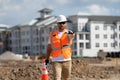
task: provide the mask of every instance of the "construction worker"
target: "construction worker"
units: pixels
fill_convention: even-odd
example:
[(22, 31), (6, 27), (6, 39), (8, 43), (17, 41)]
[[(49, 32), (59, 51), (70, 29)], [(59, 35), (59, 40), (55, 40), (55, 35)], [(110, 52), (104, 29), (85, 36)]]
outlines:
[(74, 37), (74, 35), (75, 35), (73, 31), (66, 29), (67, 25), (67, 18), (63, 15), (59, 15), (57, 18), (57, 22), (58, 30), (53, 30), (55, 31), (50, 32), (50, 34), (48, 42), (47, 51), (46, 60), (46, 64), (50, 63), (49, 62), (49, 58), (51, 55), (52, 59), (51, 58), (52, 62), (54, 75), (54, 80), (72, 80), (70, 79), (71, 73), (71, 66), (72, 62), (71, 64), (72, 48), (71, 50), (72, 41)]

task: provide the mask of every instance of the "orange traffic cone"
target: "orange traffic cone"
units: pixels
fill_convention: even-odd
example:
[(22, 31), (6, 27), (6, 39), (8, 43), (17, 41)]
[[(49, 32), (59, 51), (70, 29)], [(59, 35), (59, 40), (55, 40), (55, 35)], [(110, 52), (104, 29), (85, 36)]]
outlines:
[(48, 77), (48, 73), (45, 63), (45, 59), (43, 59), (42, 62), (43, 66), (42, 67), (42, 75), (41, 80), (48, 80), (49, 78)]

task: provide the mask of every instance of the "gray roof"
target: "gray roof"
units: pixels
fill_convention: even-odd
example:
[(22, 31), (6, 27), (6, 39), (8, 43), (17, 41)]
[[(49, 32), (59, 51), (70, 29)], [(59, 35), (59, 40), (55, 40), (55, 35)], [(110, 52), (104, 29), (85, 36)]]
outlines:
[(24, 24), (26, 25), (19, 25), (21, 24), (17, 25), (13, 26), (14, 27), (8, 28), (12, 30), (13, 29), (19, 29), (20, 27), (24, 27), (35, 26), (36, 24), (48, 19), (54, 16), (48, 16), (50, 17), (42, 18), (36, 18), (37, 21), (32, 25)]
[(73, 15), (79, 17), (83, 17), (84, 19), (84, 17), (89, 19), (89, 21), (104, 21), (107, 25), (107, 23), (111, 24), (109, 23), (116, 23), (118, 20), (120, 23), (120, 16), (106, 16), (94, 15), (85, 15), (87, 16), (83, 15)]
[(50, 17), (42, 18), (35, 18), (38, 20), (35, 24), (36, 26), (36, 24), (48, 19), (52, 17), (57, 17), (55, 16), (48, 16)]
[(117, 23), (115, 22), (120, 21), (120, 16), (88, 16), (89, 20), (92, 21), (104, 21), (106, 23)]

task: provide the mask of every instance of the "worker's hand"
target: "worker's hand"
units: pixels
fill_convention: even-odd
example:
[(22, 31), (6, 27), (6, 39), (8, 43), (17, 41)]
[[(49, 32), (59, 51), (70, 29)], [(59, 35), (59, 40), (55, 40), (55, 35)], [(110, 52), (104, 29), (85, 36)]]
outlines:
[(70, 30), (68, 30), (68, 34), (74, 34), (74, 32)]
[(49, 59), (46, 59), (45, 62), (46, 65), (49, 64)]

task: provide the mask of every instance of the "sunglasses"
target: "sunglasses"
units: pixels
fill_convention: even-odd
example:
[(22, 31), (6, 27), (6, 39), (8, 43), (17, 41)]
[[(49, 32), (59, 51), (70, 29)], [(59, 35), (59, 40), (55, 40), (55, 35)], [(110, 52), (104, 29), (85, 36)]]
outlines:
[(67, 22), (60, 22), (57, 24), (65, 24)]

